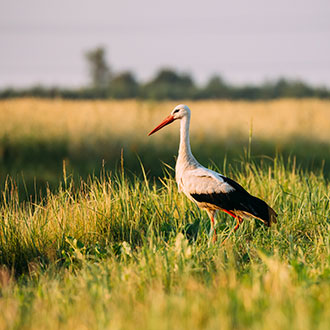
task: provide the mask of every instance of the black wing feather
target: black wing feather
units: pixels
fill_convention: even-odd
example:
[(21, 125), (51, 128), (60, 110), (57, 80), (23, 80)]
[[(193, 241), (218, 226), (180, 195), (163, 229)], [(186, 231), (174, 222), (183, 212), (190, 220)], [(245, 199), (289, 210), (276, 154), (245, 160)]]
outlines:
[(229, 211), (238, 211), (245, 212), (255, 217), (262, 219), (268, 227), (272, 222), (276, 223), (276, 219), (277, 215), (273, 209), (267, 205), (267, 203), (260, 199), (251, 195), (241, 186), (233, 180), (226, 177), (222, 176), (223, 180), (235, 189), (231, 191), (226, 193), (198, 194), (190, 194), (197, 202), (206, 203), (212, 204), (217, 206), (222, 209)]

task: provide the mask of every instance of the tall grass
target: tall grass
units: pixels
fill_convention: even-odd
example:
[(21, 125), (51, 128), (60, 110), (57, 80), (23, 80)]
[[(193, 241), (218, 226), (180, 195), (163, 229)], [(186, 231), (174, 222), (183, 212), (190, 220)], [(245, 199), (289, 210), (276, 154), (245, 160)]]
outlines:
[[(192, 146), (197, 158), (239, 182), (254, 195), (265, 199), (279, 214), (277, 224), (268, 229), (256, 220), (246, 219), (237, 232), (233, 234), (234, 220), (224, 213), (218, 214), (216, 227), (220, 237), (214, 245), (210, 242), (208, 217), (177, 191), (171, 167), (177, 147), (175, 128), (146, 141), (145, 135), (173, 106), (163, 102), (158, 113), (151, 112), (156, 104), (132, 102), (76, 102), (25, 100), (0, 102), (0, 117), (6, 115), (0, 140), (2, 179), (0, 210), (0, 329), (222, 329), (328, 329), (330, 321), (330, 188), (327, 161), (329, 157), (328, 103), (316, 101), (284, 101), (264, 103), (197, 102), (191, 105), (193, 113)], [(32, 188), (16, 183), (14, 174), (20, 169), (25, 179), (29, 169), (39, 178), (54, 177), (53, 185), (44, 184), (44, 192), (40, 194), (32, 179)], [(277, 126), (281, 136), (272, 136), (272, 128)], [(86, 174), (79, 181), (74, 171)], [(247, 129), (233, 127), (235, 122)], [(152, 178), (151, 173), (160, 176), (158, 180)], [(241, 147), (231, 154), (237, 143)], [(96, 160), (102, 170), (96, 171)], [(161, 166), (160, 159), (170, 164)], [(113, 137), (108, 144), (101, 141)], [(322, 129), (316, 130), (310, 121)], [(108, 166), (112, 160), (118, 166)], [(232, 107), (235, 112), (235, 121), (231, 112)], [(102, 168), (102, 157), (107, 161)]]
[(330, 319), (330, 267), (329, 220), (330, 187), (321, 174), (309, 174), (295, 169), (294, 164), (286, 167), (281, 159), (275, 159), (273, 165), (261, 167), (249, 162), (243, 162), (239, 168), (224, 169), (257, 196), (261, 196), (280, 213), (278, 224), (267, 228), (255, 221), (246, 219), (237, 233), (232, 234), (233, 220), (225, 214), (219, 214), (217, 227), (220, 234), (219, 241), (214, 245), (210, 244), (208, 217), (178, 192), (173, 177), (168, 173), (164, 175), (161, 186), (136, 178), (132, 180), (125, 177), (125, 172), (92, 178), (76, 187), (67, 177), (57, 193), (49, 192), (43, 201), (36, 204), (32, 202), (19, 203), (17, 193), (9, 185), (3, 193), (5, 202), (1, 205), (0, 260), (2, 267), (0, 273), (0, 323), (6, 328), (112, 328), (116, 329), (195, 328), (221, 328), (308, 329), (312, 328), (327, 329)]

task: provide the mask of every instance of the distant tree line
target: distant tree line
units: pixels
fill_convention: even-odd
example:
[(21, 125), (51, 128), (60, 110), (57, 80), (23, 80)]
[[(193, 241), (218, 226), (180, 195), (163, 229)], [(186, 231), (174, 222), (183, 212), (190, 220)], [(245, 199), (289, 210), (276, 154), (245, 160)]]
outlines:
[(139, 82), (133, 73), (128, 71), (116, 73), (113, 73), (106, 61), (105, 52), (104, 48), (100, 47), (90, 51), (85, 54), (89, 69), (91, 81), (90, 86), (79, 88), (67, 88), (36, 86), (24, 89), (8, 88), (0, 90), (0, 98), (31, 97), (75, 99), (129, 99), (133, 98), (159, 100), (200, 99), (224, 99), (235, 100), (239, 99), (250, 100), (264, 100), (282, 98), (330, 98), (330, 90), (324, 87), (313, 87), (299, 80), (292, 80), (282, 79), (266, 82), (260, 85), (251, 85), (237, 86), (230, 84), (225, 81), (218, 75), (212, 76), (204, 86), (197, 86), (191, 75), (185, 73), (181, 73), (169, 68), (164, 68), (158, 71), (154, 78), (151, 81), (144, 83)]

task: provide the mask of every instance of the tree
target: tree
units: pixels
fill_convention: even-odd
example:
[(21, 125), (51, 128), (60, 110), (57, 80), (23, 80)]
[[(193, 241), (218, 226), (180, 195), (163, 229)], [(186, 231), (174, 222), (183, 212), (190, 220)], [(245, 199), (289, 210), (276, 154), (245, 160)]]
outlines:
[(157, 74), (155, 78), (144, 86), (143, 89), (142, 96), (147, 98), (156, 99), (175, 99), (192, 98), (196, 90), (193, 80), (189, 75), (184, 73), (180, 74), (171, 69), (164, 68), (160, 70)]
[(215, 75), (210, 78), (204, 89), (201, 94), (202, 99), (203, 98), (210, 98), (214, 99), (221, 98), (227, 98), (230, 96), (229, 93), (229, 87), (221, 77), (217, 75)]
[(111, 78), (111, 72), (109, 67), (106, 61), (106, 52), (103, 47), (99, 47), (94, 49), (87, 52), (86, 55), (87, 63), (88, 61), (89, 70), (92, 82), (92, 86), (97, 89), (105, 88), (109, 85)]
[(115, 76), (112, 80), (110, 86), (110, 93), (111, 97), (122, 99), (129, 98), (133, 98), (137, 96), (139, 86), (134, 76), (131, 72), (122, 72)]

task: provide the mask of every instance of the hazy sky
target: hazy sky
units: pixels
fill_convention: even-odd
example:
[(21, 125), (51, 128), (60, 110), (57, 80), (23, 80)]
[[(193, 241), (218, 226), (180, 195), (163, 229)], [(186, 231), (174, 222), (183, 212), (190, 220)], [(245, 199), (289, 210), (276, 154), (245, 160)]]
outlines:
[(190, 73), (200, 82), (204, 82), (212, 74), (219, 73), (228, 81), (237, 83), (258, 82), (283, 76), (291, 78), (300, 78), (314, 84), (330, 86), (330, 0), (284, 0), (268, 1), (264, 0), (216, 1), (178, 1), (168, 0), (164, 1), (146, 0), (133, 1), (113, 0), (95, 0), (91, 1), (79, 0), (0, 0), (0, 87), (9, 86), (25, 86), (38, 83), (71, 86), (87, 84), (88, 78), (84, 52), (100, 45), (107, 48), (109, 62), (115, 71), (126, 70), (133, 70), (139, 79), (150, 79), (160, 67), (170, 67)]

